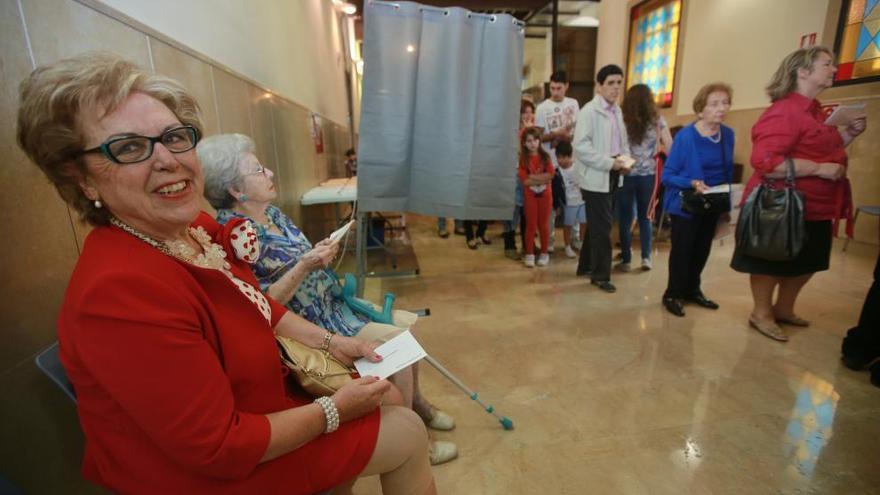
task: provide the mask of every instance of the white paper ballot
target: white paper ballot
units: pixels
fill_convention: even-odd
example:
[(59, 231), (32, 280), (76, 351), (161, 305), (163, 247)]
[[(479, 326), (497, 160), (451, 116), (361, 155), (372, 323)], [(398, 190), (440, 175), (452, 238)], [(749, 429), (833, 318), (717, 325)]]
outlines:
[(637, 161), (630, 156), (628, 155), (621, 155), (617, 157), (619, 160), (623, 161), (623, 168), (626, 169), (630, 169), (636, 162)]
[(408, 329), (375, 349), (376, 353), (383, 357), (382, 361), (375, 363), (369, 361), (364, 357), (353, 362), (360, 376), (375, 376), (380, 379), (384, 379), (424, 358), (427, 354)]
[(336, 242), (342, 238), (349, 230), (355, 223), (354, 219), (346, 224), (342, 227), (330, 234), (329, 238), (332, 242)]
[(702, 194), (712, 194), (727, 193), (731, 192), (731, 188), (730, 184), (722, 184), (715, 186), (711, 187), (706, 191)]
[(866, 117), (864, 102), (858, 104), (840, 105), (836, 107), (830, 116), (824, 122), (826, 125), (841, 126), (849, 125), (853, 120)]

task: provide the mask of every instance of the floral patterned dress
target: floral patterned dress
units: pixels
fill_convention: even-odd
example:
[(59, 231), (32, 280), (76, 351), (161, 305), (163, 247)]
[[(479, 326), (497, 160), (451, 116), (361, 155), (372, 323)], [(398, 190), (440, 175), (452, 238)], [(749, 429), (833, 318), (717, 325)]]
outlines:
[[(270, 205), (266, 212), (274, 224), (282, 231), (283, 235), (272, 232), (246, 216), (228, 209), (218, 209), (217, 217), (218, 223), (225, 224), (236, 217), (251, 220), (256, 229), (260, 247), (260, 258), (251, 266), (261, 287), (265, 291), (295, 265), (303, 255), (312, 249), (312, 245), (298, 227), (278, 208)], [(366, 317), (355, 314), (341, 298), (333, 294), (333, 289), (338, 286), (338, 281), (331, 269), (314, 270), (306, 276), (289, 301), (279, 301), (292, 311), (315, 324), (340, 335), (353, 336), (369, 321)]]

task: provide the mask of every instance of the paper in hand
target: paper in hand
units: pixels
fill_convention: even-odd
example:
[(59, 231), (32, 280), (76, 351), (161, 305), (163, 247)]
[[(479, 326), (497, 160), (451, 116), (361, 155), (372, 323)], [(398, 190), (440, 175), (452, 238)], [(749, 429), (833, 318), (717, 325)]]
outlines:
[(365, 358), (358, 359), (354, 363), (356, 369), (361, 376), (373, 376), (384, 379), (424, 358), (427, 354), (408, 329), (375, 349), (376, 353), (383, 357), (382, 361), (375, 363), (369, 361)]
[(858, 104), (850, 104), (848, 105), (842, 104), (836, 107), (830, 116), (823, 122), (827, 125), (838, 126), (847, 126), (854, 120), (866, 117), (865, 108), (865, 103), (860, 103)]
[(616, 158), (623, 162), (623, 168), (626, 169), (630, 169), (636, 162), (637, 161), (630, 156), (628, 155), (621, 155)]
[(355, 222), (354, 219), (346, 224), (342, 227), (330, 234), (329, 238), (333, 243), (339, 240), (345, 235)]

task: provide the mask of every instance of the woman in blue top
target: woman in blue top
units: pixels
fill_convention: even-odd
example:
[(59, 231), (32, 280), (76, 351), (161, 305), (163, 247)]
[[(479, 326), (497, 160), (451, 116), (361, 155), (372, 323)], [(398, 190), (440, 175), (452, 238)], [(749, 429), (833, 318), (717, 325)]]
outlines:
[(683, 303), (687, 301), (709, 309), (718, 309), (719, 305), (706, 297), (701, 290), (701, 273), (707, 261), (718, 222), (721, 216), (728, 213), (707, 213), (692, 215), (682, 209), (681, 191), (692, 190), (698, 194), (705, 193), (710, 187), (730, 183), (733, 167), (734, 132), (722, 123), (731, 107), (732, 91), (729, 85), (722, 83), (712, 83), (701, 88), (694, 99), (693, 106), (698, 118), (694, 123), (682, 129), (676, 136), (662, 174), (662, 182), (665, 186), (664, 199), (664, 211), (670, 214), (672, 226), (668, 282), (662, 305), (671, 313), (677, 316), (684, 316)]
[[(279, 209), (270, 203), (277, 198), (272, 171), (260, 164), (255, 155), (255, 145), (249, 137), (239, 134), (224, 134), (203, 139), (196, 150), (205, 176), (205, 197), (217, 211), (217, 219), (222, 225), (236, 217), (249, 219), (256, 228), (260, 251), (260, 258), (251, 266), (262, 288), (267, 294), (290, 310), (315, 324), (332, 332), (346, 336), (356, 335), (369, 340), (384, 340), (415, 323), (417, 316), (405, 311), (393, 311), (394, 326), (371, 322), (368, 318), (353, 312), (338, 294), (338, 280), (328, 267), (337, 254), (338, 243), (325, 238), (313, 246), (299, 228)], [(454, 420), (450, 415), (434, 408), (419, 392), (417, 366), (413, 365), (411, 374), (402, 372), (390, 377), (403, 394), (405, 402), (418, 413), (429, 427), (440, 430), (454, 429)], [(431, 462), (435, 465), (456, 458), (457, 449), (454, 443), (437, 441), (431, 444)]]

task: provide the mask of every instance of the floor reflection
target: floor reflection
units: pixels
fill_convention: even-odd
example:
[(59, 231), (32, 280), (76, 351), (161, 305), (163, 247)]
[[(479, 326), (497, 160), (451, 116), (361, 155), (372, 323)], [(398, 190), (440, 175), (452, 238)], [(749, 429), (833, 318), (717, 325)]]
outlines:
[(839, 397), (832, 384), (808, 372), (804, 372), (789, 422), (786, 429), (786, 442), (783, 449), (790, 460), (787, 472), (805, 480), (811, 479), (822, 450), (834, 434), (832, 426)]

